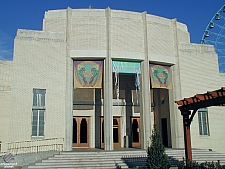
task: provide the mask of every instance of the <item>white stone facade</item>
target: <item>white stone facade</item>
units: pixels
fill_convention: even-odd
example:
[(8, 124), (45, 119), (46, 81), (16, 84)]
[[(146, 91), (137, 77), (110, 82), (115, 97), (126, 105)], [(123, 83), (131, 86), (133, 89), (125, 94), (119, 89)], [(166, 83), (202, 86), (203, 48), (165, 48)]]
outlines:
[[(0, 122), (4, 127), (0, 127), (0, 141), (3, 143), (17, 141), (32, 140), (32, 105), (33, 89), (46, 89), (45, 111), (44, 138), (64, 138), (64, 150), (71, 150), (73, 143), (73, 117), (88, 117), (88, 148), (99, 148), (101, 144), (101, 117), (105, 117), (105, 150), (113, 150), (113, 126), (112, 121), (113, 117), (118, 117), (120, 121), (119, 129), (120, 147), (124, 147), (125, 137), (129, 132), (131, 125), (128, 118), (140, 117), (140, 130), (141, 148), (145, 149), (150, 143), (151, 128), (154, 122), (153, 113), (158, 124), (162, 118), (168, 118), (168, 147), (177, 148), (184, 148), (182, 117), (174, 101), (200, 93), (221, 88), (225, 81), (225, 76), (219, 73), (218, 68), (217, 54), (212, 46), (196, 44), (191, 44), (188, 30), (186, 25), (176, 21), (148, 14), (135, 12), (106, 9), (73, 9), (69, 8), (64, 10), (50, 10), (45, 13), (42, 31), (26, 30), (18, 30), (14, 43), (14, 54), (13, 61), (0, 61), (0, 101)], [(136, 61), (141, 63), (141, 92), (140, 107), (113, 106), (113, 102), (125, 102), (126, 98), (131, 97), (131, 102), (135, 102), (135, 90), (132, 88), (132, 93), (129, 97), (121, 90), (121, 95), (124, 93), (125, 99), (113, 99), (113, 89), (112, 60)], [(197, 113), (191, 126), (192, 147), (211, 149), (221, 152), (225, 152), (223, 141), (225, 137), (224, 123), (225, 117), (225, 107), (210, 107), (208, 111), (209, 127), (210, 135), (203, 137), (199, 136), (198, 119)], [(102, 60), (104, 64), (104, 74), (103, 87), (100, 91), (100, 97), (98, 91), (93, 89), (76, 93), (77, 91), (73, 89), (73, 60)], [(167, 65), (171, 66), (173, 78), (173, 90), (156, 90), (150, 89), (149, 68), (149, 63)], [(88, 108), (77, 105), (73, 105), (75, 101), (95, 101), (96, 97), (103, 103), (97, 111), (95, 104)], [(160, 99), (165, 98), (165, 104), (160, 105)], [(131, 113), (129, 117), (125, 114), (129, 108)], [(155, 108), (151, 107), (151, 103), (155, 103)], [(126, 82), (130, 78), (125, 76)]]
[(0, 120), (1, 118), (0, 123), (1, 124), (0, 131), (0, 142), (3, 144), (8, 141), (10, 135), (9, 131), (10, 125), (10, 108), (11, 100), (10, 102), (11, 97), (12, 75), (12, 62), (10, 61), (0, 61)]

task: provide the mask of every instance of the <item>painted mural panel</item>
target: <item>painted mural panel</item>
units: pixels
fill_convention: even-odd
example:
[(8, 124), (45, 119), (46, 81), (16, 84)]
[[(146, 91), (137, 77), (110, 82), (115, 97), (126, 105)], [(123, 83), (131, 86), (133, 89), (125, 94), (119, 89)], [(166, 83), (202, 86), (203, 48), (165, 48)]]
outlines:
[(150, 75), (152, 88), (159, 88), (172, 89), (172, 81), (171, 81), (172, 79), (170, 66), (159, 65), (151, 64), (150, 65)]
[(102, 72), (103, 62), (101, 61), (74, 61), (74, 88), (102, 88)]

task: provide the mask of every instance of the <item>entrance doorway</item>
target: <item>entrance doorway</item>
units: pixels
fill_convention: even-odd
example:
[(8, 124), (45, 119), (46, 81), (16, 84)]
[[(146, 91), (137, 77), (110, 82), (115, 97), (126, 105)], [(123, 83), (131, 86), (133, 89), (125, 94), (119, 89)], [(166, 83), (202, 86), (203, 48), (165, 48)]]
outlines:
[(73, 117), (73, 147), (88, 147), (89, 145), (89, 118), (87, 117)]
[(132, 130), (132, 147), (139, 147), (141, 146), (140, 137), (140, 119), (139, 117), (133, 118), (135, 117), (131, 118)]
[[(121, 147), (120, 130), (120, 118), (118, 117), (113, 117), (113, 142), (114, 148), (118, 148)], [(104, 148), (104, 119), (102, 116), (101, 121), (101, 148)]]
[(162, 138), (163, 144), (165, 147), (168, 147), (168, 139), (167, 124), (167, 118), (162, 118), (161, 121), (162, 134)]

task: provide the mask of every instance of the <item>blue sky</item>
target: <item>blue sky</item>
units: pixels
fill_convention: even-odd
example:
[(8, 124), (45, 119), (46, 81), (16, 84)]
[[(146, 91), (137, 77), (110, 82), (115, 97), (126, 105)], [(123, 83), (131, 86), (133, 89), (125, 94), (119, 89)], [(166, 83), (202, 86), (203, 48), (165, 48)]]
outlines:
[(17, 29), (21, 29), (42, 30), (42, 21), (44, 16), (44, 12), (48, 10), (62, 9), (66, 9), (68, 6), (72, 8), (88, 8), (90, 5), (94, 8), (98, 8), (103, 9), (109, 7), (112, 9), (124, 10), (140, 12), (147, 11), (147, 13), (171, 19), (175, 18), (179, 21), (187, 25), (189, 30), (192, 43), (199, 43), (202, 37), (204, 31), (209, 22), (216, 12), (225, 4), (225, 0), (0, 0), (0, 60), (12, 60), (13, 56), (13, 41), (16, 35)]

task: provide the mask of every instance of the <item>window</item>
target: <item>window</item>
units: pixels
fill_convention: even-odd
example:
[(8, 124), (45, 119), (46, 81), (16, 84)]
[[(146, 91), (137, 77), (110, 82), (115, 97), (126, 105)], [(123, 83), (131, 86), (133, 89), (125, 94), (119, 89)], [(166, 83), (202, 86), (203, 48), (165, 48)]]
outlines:
[(207, 108), (202, 108), (204, 109), (199, 109), (198, 112), (199, 130), (199, 134), (204, 136), (208, 136), (209, 135), (209, 131), (208, 118), (208, 112)]
[(46, 90), (44, 89), (33, 89), (33, 98), (32, 115), (32, 137), (43, 137), (44, 135), (44, 122), (45, 104), (45, 98)]

